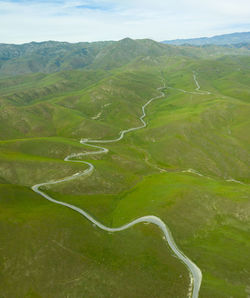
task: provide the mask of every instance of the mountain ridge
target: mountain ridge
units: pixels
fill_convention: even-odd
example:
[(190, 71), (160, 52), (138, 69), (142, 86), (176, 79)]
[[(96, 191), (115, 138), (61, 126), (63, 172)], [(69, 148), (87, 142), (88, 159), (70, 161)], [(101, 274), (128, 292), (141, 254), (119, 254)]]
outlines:
[(103, 41), (90, 43), (86, 42), (72, 43), (53, 41), (37, 42), (33, 42), (20, 45), (4, 44), (0, 44), (0, 77), (5, 77), (33, 73), (51, 73), (61, 71), (79, 69), (99, 69), (108, 70), (123, 66), (131, 62), (138, 57), (182, 56), (187, 57), (193, 57), (197, 58), (209, 56), (224, 55), (245, 54), (249, 55), (249, 47), (245, 46), (233, 47), (209, 46), (202, 48), (191, 46), (179, 46), (160, 43), (150, 39), (137, 39), (125, 38), (119, 41)]
[(182, 39), (166, 40), (161, 42), (165, 44), (180, 45), (188, 44), (193, 45), (211, 45), (209, 44), (218, 45), (226, 45), (233, 44), (246, 43), (246, 42), (250, 43), (250, 32), (236, 32), (234, 33), (218, 35), (217, 35), (210, 37), (191, 38), (189, 39)]

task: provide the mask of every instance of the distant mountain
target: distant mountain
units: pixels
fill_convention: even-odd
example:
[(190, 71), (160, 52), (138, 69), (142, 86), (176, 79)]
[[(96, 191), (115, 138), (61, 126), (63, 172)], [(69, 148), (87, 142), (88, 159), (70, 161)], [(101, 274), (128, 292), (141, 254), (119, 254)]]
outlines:
[(172, 46), (163, 44), (149, 39), (134, 40), (129, 38), (126, 38), (119, 41), (84, 43), (72, 43), (51, 41), (43, 42), (33, 42), (21, 45), (0, 44), (0, 76), (9, 76), (39, 72), (46, 73), (51, 73), (66, 70), (81, 69), (85, 68), (92, 69), (110, 69), (122, 66), (141, 56), (159, 57), (157, 56), (180, 54), (180, 50)]
[(96, 57), (93, 63), (92, 68), (112, 69), (112, 68), (119, 67), (128, 63), (138, 57), (157, 57), (167, 55), (172, 55), (181, 54), (180, 50), (168, 45), (164, 45), (158, 42), (148, 39), (142, 39), (134, 40), (130, 38), (126, 38), (119, 41), (113, 43), (102, 49)]
[(8, 44), (0, 44), (0, 76), (3, 76), (33, 73), (37, 72), (50, 73), (63, 70), (67, 70), (83, 68), (92, 63), (97, 54), (106, 46), (113, 42), (96, 42), (90, 43), (86, 42), (78, 43), (73, 43), (50, 41), (44, 42), (33, 42), (20, 45)]
[(191, 46), (178, 46), (160, 43), (149, 39), (141, 39), (135, 40), (128, 38), (117, 41), (96, 42), (90, 43), (86, 42), (72, 43), (52, 41), (40, 42), (33, 42), (20, 45), (6, 44), (0, 44), (0, 77), (16, 76), (21, 74), (40, 73), (50, 73), (68, 70), (81, 69), (97, 69), (108, 70), (123, 66), (140, 57), (150, 58), (151, 57), (170, 56), (199, 57), (206, 57), (231, 54), (249, 54), (249, 48), (245, 46), (233, 47), (209, 46), (202, 48)]
[(208, 44), (217, 45), (228, 45), (244, 43), (250, 43), (250, 32), (244, 32), (240, 33), (236, 33), (221, 35), (219, 35), (211, 37), (207, 37), (188, 39), (166, 40), (161, 43), (176, 45), (183, 45), (187, 44), (192, 45), (210, 45)]

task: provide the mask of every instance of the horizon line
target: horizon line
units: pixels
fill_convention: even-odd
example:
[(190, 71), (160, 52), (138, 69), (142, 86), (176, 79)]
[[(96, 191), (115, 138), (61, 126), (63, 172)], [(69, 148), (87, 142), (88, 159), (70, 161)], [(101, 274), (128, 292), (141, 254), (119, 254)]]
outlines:
[(24, 42), (16, 43), (10, 43), (0, 42), (1, 45), (5, 44), (6, 45), (22, 45), (32, 43), (38, 43), (55, 42), (66, 43), (70, 44), (85, 43), (105, 42), (113, 42), (120, 41), (125, 39), (138, 40), (146, 40), (146, 39), (161, 43), (167, 41), (187, 40), (192, 40), (204, 38), (210, 38), (227, 35), (238, 34), (250, 33), (250, 30), (246, 31), (237, 31), (229, 33), (212, 35), (210, 36), (205, 36), (186, 38), (177, 38), (162, 40), (156, 40), (152, 38), (147, 37), (137, 38), (132, 38), (128, 36), (120, 39), (111, 39), (103, 40), (83, 41), (77, 41), (73, 42), (62, 40), (53, 40), (51, 39), (38, 41), (34, 40)]

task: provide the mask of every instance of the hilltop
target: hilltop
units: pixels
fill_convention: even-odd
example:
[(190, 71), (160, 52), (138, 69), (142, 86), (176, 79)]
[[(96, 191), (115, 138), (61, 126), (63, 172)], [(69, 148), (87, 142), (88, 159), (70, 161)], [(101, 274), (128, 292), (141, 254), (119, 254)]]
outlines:
[(139, 57), (181, 56), (190, 57), (221, 56), (227, 54), (236, 54), (249, 55), (250, 51), (247, 47), (239, 48), (229, 48), (212, 46), (202, 49), (195, 47), (186, 46), (178, 47), (171, 45), (164, 44), (148, 39), (132, 40), (134, 39), (126, 38), (119, 41), (98, 42), (88, 43), (71, 43), (51, 41), (43, 42), (33, 42), (20, 45), (4, 44), (0, 44), (0, 77), (5, 77), (33, 73), (51, 73), (65, 70), (84, 69), (101, 69), (108, 70), (125, 65)]

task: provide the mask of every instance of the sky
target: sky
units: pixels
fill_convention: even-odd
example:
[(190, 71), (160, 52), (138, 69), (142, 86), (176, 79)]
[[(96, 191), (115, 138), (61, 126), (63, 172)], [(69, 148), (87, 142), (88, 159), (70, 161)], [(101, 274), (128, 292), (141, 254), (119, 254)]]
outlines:
[(77, 1), (59, 0), (48, 1), (44, 0), (0, 0), (0, 43), (22, 43), (36, 41), (52, 40), (74, 42), (84, 41), (119, 40), (126, 37), (137, 38), (150, 38), (159, 41), (170, 39), (210, 36), (229, 33), (250, 31), (250, 0), (98, 0), (81, 0)]

